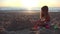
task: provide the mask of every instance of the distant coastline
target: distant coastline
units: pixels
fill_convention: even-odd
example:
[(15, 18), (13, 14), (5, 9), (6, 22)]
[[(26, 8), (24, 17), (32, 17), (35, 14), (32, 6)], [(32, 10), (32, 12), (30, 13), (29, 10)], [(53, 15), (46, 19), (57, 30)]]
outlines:
[[(12, 11), (18, 11), (16, 12), (23, 11), (23, 12), (26, 11), (35, 11), (39, 12), (41, 8), (39, 7), (31, 8), (31, 10), (26, 9), (28, 8), (24, 8), (12, 7), (0, 7), (0, 12), (3, 11), (9, 11), (7, 12)], [(60, 7), (49, 7), (49, 12), (60, 12)]]

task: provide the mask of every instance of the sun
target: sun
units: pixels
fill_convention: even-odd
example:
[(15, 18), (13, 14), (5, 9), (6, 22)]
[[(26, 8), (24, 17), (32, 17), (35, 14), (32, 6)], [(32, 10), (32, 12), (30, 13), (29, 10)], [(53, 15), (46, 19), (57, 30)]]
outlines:
[(37, 7), (38, 6), (38, 2), (40, 1), (36, 0), (21, 0), (21, 2), (22, 6), (28, 8), (28, 10), (31, 10), (32, 7)]

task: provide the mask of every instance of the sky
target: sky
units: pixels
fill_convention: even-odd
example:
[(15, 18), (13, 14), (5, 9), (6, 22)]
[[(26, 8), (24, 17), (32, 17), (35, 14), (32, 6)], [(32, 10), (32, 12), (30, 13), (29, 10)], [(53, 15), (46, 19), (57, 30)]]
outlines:
[(36, 7), (41, 7), (45, 5), (49, 6), (50, 7), (60, 7), (60, 0), (0, 0), (0, 7), (25, 7), (31, 9), (29, 8)]

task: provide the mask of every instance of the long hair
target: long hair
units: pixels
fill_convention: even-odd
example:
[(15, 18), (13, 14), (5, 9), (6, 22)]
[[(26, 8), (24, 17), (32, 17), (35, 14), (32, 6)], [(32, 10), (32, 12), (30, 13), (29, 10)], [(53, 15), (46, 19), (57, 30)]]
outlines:
[[(50, 18), (48, 11), (48, 6), (44, 6), (41, 8), (40, 19), (45, 18), (46, 19), (48, 15)], [(50, 19), (51, 18), (47, 19), (50, 20)]]

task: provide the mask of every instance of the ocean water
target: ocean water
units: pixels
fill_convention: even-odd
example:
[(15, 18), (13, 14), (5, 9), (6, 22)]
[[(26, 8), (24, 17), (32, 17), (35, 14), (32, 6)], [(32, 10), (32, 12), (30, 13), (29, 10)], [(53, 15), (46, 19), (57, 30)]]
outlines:
[[(14, 7), (0, 7), (0, 10), (7, 10), (12, 11), (10, 10), (17, 11), (23, 11), (28, 9), (26, 8), (20, 7), (22, 8), (18, 7), (20, 8)], [(60, 12), (60, 7), (49, 7), (49, 12)], [(34, 11), (37, 10), (38, 12), (41, 11), (41, 8), (39, 7), (35, 7), (30, 9)]]

